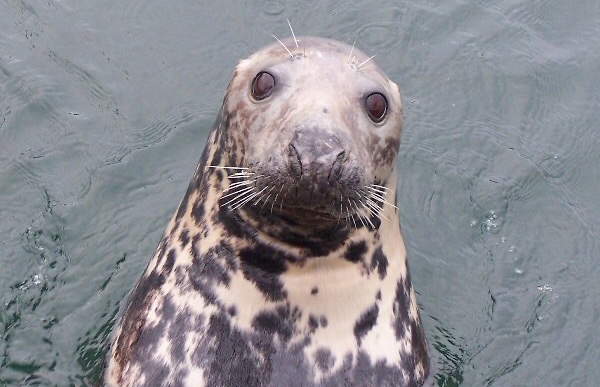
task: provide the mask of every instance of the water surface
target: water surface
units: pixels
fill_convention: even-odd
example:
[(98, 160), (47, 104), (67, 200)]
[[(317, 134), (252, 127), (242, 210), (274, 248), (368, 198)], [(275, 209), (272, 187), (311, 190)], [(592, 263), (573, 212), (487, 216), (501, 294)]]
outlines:
[(593, 386), (600, 377), (600, 275), (598, 262), (600, 202), (600, 110), (600, 3), (594, 0), (506, 1), (264, 1), (226, 2), (113, 0), (98, 2), (8, 0), (0, 3), (0, 339), (0, 386), (86, 386), (98, 383), (117, 310), (150, 258), (191, 177), (235, 63), (272, 40), (271, 35), (288, 36), (287, 17), (298, 34), (325, 36), (355, 44), (367, 53), (377, 54), (377, 62), (402, 89), (405, 106), (405, 128), (399, 156), (399, 203), (412, 274), (440, 386)]

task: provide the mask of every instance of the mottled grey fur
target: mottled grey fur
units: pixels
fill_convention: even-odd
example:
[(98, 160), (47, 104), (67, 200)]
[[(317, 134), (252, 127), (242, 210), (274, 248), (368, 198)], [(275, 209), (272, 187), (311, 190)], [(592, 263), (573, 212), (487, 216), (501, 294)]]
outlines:
[[(350, 46), (331, 40), (307, 37), (284, 42), (292, 56), (277, 42), (238, 64), (213, 129), (190, 185), (156, 252), (129, 299), (115, 334), (105, 381), (111, 386), (421, 386), (429, 373), (427, 347), (411, 281), (395, 203), (396, 191), (395, 163), (402, 127), (402, 106), (398, 87), (371, 61), (359, 68), (368, 57)], [(377, 125), (365, 113), (364, 98), (374, 91), (384, 95), (388, 103), (387, 117)], [(268, 71), (277, 81), (271, 96), (258, 102), (251, 97), (251, 82), (260, 71)], [(224, 205), (225, 196), (243, 195), (242, 186), (253, 199)], [(368, 203), (365, 198), (369, 188), (378, 192)], [(326, 147), (337, 148), (331, 157)]]

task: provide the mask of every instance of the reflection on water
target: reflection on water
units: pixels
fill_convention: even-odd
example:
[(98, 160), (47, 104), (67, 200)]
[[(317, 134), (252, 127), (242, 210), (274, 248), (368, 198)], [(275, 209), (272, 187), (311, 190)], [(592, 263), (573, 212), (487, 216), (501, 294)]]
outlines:
[(439, 386), (509, 386), (566, 385), (591, 386), (599, 377), (600, 346), (597, 331), (600, 313), (598, 273), (594, 252), (598, 250), (600, 169), (598, 68), (600, 49), (598, 41), (600, 4), (592, 0), (577, 2), (508, 0), (503, 2), (447, 1), (358, 3), (354, 2), (179, 2), (175, 5), (136, 1), (110, 1), (97, 4), (6, 2), (0, 3), (0, 216), (0, 385), (95, 385), (100, 379), (104, 358), (117, 310), (151, 255), (190, 178), (235, 63), (277, 36), (288, 36), (286, 18), (290, 18), (296, 33), (329, 37), (356, 43), (364, 52), (376, 54), (379, 65), (403, 88), (406, 121), (399, 161), (399, 203), (412, 272), (436, 370), (435, 380)]

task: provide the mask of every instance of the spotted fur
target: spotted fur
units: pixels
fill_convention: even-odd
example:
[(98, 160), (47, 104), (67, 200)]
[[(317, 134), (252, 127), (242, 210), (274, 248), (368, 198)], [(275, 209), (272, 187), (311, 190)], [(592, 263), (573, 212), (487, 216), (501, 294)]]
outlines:
[[(337, 184), (343, 187), (376, 183), (383, 187), (386, 202), (395, 203), (396, 191), (395, 161), (402, 127), (402, 107), (398, 89), (372, 61), (366, 67), (356, 66), (368, 58), (362, 53), (336, 41), (303, 37), (291, 56), (278, 43), (263, 49), (238, 65), (228, 88), (224, 103), (187, 191), (154, 256), (131, 295), (115, 335), (106, 376), (108, 386), (421, 386), (429, 373), (427, 347), (408, 270), (397, 208), (383, 205), (381, 215), (370, 213), (366, 222), (352, 222), (349, 217), (360, 209), (343, 207), (343, 197), (338, 210), (329, 210), (339, 220), (305, 223), (303, 203), (289, 204), (294, 178), (286, 165), (286, 149), (298, 128), (327, 131), (335, 134), (346, 151)], [(272, 180), (254, 183), (255, 190), (277, 184), (281, 198), (252, 201), (235, 209), (221, 201), (233, 181), (230, 170), (207, 166), (229, 166), (251, 168)], [(250, 84), (258, 72), (265, 70), (275, 73), (280, 86), (269, 102), (259, 104), (250, 97)], [(360, 102), (370, 89), (384, 93), (389, 103), (389, 113), (383, 124), (373, 125)], [(285, 210), (283, 204), (292, 210), (291, 222)], [(295, 48), (293, 41), (285, 45)]]

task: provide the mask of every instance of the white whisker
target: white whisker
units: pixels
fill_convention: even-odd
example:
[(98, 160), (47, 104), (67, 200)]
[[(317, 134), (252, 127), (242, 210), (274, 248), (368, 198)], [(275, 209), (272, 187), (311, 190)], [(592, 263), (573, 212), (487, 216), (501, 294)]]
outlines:
[(250, 185), (256, 182), (257, 179), (254, 179), (250, 180), (245, 180), (236, 182), (231, 184), (228, 188), (223, 191), (226, 192), (227, 192), (239, 187), (245, 186), (246, 185)]
[(222, 200), (223, 199), (233, 195), (241, 195), (249, 191), (254, 190), (254, 187), (252, 186), (248, 187), (246, 187), (240, 190), (237, 190), (221, 197), (220, 199)]
[[(354, 214), (350, 214), (350, 212), (348, 209), (348, 214), (349, 214), (353, 222), (355, 228), (358, 228), (353, 215)], [(349, 198), (347, 199), (349, 206), (350, 209), (352, 206), (352, 204)], [(358, 214), (357, 215), (358, 217)]]
[(387, 191), (389, 190), (389, 188), (385, 186), (375, 184), (371, 184), (369, 187), (379, 188), (384, 190)]
[(352, 54), (355, 47), (356, 39), (355, 39), (352, 46), (350, 53), (348, 57), (348, 62), (351, 63), (352, 63), (351, 60)]
[(235, 205), (241, 201), (242, 201), (254, 192), (253, 188), (251, 190), (241, 193), (241, 192), (236, 196), (227, 202), (219, 206), (222, 207), (227, 206), (231, 204), (231, 205)]
[(281, 193), (283, 190), (284, 187), (283, 184), (280, 190), (276, 195), (273, 201), (271, 208), (271, 214), (273, 213), (273, 209), (274, 205), (276, 202), (278, 197)]
[(392, 221), (391, 220), (383, 214), (383, 204), (381, 205), (373, 201), (368, 197), (366, 199), (366, 205), (374, 211), (379, 218), (383, 218), (388, 221)]
[(370, 57), (357, 66), (358, 69), (360, 70), (362, 66), (368, 62), (376, 56), (377, 55), (374, 55)]
[(397, 210), (398, 210), (398, 207), (393, 204), (392, 204), (389, 202), (384, 198), (383, 197), (372, 194), (371, 197), (379, 202), (383, 203), (381, 204), (383, 205), (387, 205)]
[(289, 54), (291, 59), (295, 58), (294, 57), (293, 53), (285, 46), (285, 44), (274, 35), (271, 36), (276, 39), (283, 47)]
[[(244, 179), (252, 176), (256, 174), (252, 173), (244, 173), (242, 174), (237, 174), (229, 175), (228, 178), (231, 179)], [(259, 177), (258, 175), (257, 177)]]
[[(253, 205), (255, 205), (259, 203), (263, 196), (259, 196), (259, 197), (256, 202), (253, 203)], [(259, 195), (265, 190), (269, 187), (267, 186), (265, 186), (262, 190), (258, 192)]]
[(364, 214), (361, 212), (355, 200), (353, 200), (354, 207), (359, 218), (364, 228), (365, 226), (366, 228), (365, 218)]
[(361, 203), (361, 207), (359, 209), (357, 204), (357, 208), (360, 212), (361, 210), (361, 214), (366, 221), (368, 222), (371, 227), (371, 228), (375, 229), (375, 227), (371, 220), (370, 219), (369, 215), (366, 212), (364, 203), (360, 200), (358, 201)]
[(255, 191), (255, 192), (248, 195), (248, 196), (241, 200), (236, 203), (232, 204), (231, 209), (232, 210), (234, 210), (241, 207), (260, 194), (262, 191), (258, 192)]
[[(255, 192), (248, 197), (248, 198), (238, 205), (237, 205), (234, 207), (232, 207), (232, 210), (240, 207), (244, 205), (257, 196), (259, 196), (267, 187), (266, 185), (261, 191)], [(259, 199), (260, 201), (260, 196)]]
[(209, 165), (204, 168), (206, 169), (210, 168), (219, 169), (238, 170), (247, 170), (251, 168), (243, 167), (237, 167), (223, 166), (219, 166)]
[(297, 40), (293, 30), (290, 22), (289, 19), (286, 19), (288, 23), (290, 29), (293, 37), (296, 44), (297, 49), (299, 49), (298, 40)]
[(264, 208), (264, 207), (268, 202), (269, 199), (271, 195), (271, 192), (275, 187), (274, 183), (271, 187), (271, 189), (267, 192), (266, 196), (267, 195), (261, 208), (259, 213), (261, 213)]

